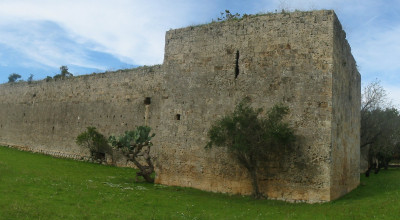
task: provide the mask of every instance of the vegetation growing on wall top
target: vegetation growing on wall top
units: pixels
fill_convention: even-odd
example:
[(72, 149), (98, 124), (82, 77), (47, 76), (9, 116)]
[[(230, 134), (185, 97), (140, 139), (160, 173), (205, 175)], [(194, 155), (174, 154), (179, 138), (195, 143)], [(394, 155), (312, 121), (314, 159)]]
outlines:
[(21, 75), (14, 73), (13, 73), (9, 75), (8, 79), (8, 83), (12, 83), (17, 81), (17, 79), (21, 78)]

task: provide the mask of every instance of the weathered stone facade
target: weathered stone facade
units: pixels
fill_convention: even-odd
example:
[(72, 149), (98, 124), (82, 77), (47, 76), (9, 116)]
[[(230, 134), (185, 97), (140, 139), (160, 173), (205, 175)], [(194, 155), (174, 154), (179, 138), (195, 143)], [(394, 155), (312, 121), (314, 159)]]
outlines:
[[(204, 150), (207, 132), (213, 122), (224, 114), (232, 112), (236, 104), (246, 96), (250, 97), (254, 106), (268, 109), (278, 102), (287, 105), (291, 112), (287, 119), (296, 130), (298, 140), (295, 146), (272, 153), (267, 163), (267, 175), (261, 174), (260, 182), (262, 192), (272, 198), (287, 200), (301, 200), (311, 202), (329, 201), (344, 195), (359, 185), (360, 77), (341, 26), (334, 11), (321, 11), (272, 14), (248, 17), (237, 21), (229, 21), (168, 31), (166, 35), (164, 64), (159, 66), (147, 67), (125, 71), (76, 77), (61, 81), (6, 84), (0, 86), (0, 144), (17, 146), (50, 154), (75, 157), (83, 157), (88, 153), (74, 144), (74, 138), (88, 126), (94, 126), (107, 135), (120, 133), (146, 123), (151, 126), (156, 134), (153, 154), (156, 160), (156, 183), (192, 187), (210, 191), (246, 194), (252, 193), (250, 179), (245, 169), (237, 164), (223, 149)], [(146, 97), (151, 99), (150, 105), (143, 104)]]

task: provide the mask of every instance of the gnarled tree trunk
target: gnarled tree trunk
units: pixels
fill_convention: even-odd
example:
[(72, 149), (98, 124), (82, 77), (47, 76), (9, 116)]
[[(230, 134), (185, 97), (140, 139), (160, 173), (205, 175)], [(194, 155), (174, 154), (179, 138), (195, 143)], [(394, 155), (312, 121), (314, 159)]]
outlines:
[[(145, 180), (145, 181), (150, 183), (154, 183), (154, 178), (151, 177), (154, 171), (154, 166), (151, 160), (151, 158), (149, 154), (150, 150), (150, 146), (140, 146), (134, 149), (138, 149), (132, 152), (131, 151), (125, 152), (124, 151), (124, 155), (131, 161), (132, 161), (139, 170), (141, 170), (136, 173), (136, 179), (137, 181), (137, 177), (142, 176)], [(146, 164), (141, 164), (138, 159), (140, 156), (144, 158)]]

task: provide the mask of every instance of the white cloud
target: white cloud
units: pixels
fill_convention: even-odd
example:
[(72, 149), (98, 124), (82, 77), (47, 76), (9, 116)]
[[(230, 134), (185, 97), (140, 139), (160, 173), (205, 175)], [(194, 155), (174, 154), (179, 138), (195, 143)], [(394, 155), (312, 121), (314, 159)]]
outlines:
[(4, 47), (11, 48), (10, 52), (17, 51), (24, 56), (27, 60), (22, 61), (22, 57), (15, 59), (16, 57), (13, 60), (23, 66), (30, 65), (35, 66), (34, 61), (47, 66), (57, 67), (66, 62), (73, 65), (97, 68), (102, 67), (97, 64), (90, 62), (86, 54), (86, 49), (84, 45), (77, 44), (70, 39), (70, 36), (54, 23), (42, 21), (21, 21), (19, 22), (9, 22), (6, 24), (0, 22), (0, 44)]
[[(400, 35), (400, 20), (392, 17), (400, 9), (400, 3), (395, 1), (358, 0), (351, 1), (343, 0), (262, 0), (258, 1), (244, 0), (206, 0), (202, 1), (188, 0), (178, 0), (172, 1), (162, 0), (154, 1), (132, 0), (58, 0), (1, 0), (0, 5), (0, 27), (15, 24), (25, 24), (21, 29), (22, 33), (6, 34), (0, 30), (0, 43), (9, 45), (28, 55), (34, 60), (54, 66), (59, 66), (61, 61), (89, 67), (93, 67), (102, 69), (101, 65), (88, 58), (87, 49), (111, 54), (126, 63), (144, 65), (158, 64), (163, 62), (165, 32), (171, 28), (177, 28), (195, 24), (207, 22), (219, 16), (219, 12), (229, 9), (233, 12), (247, 13), (268, 12), (283, 8), (291, 10), (334, 9), (339, 17), (346, 32), (354, 55), (360, 67), (364, 79), (378, 78), (384, 82), (389, 79), (400, 81), (396, 74), (400, 69), (400, 63), (396, 59), (400, 53), (400, 46), (397, 42)], [(36, 33), (40, 29), (33, 26), (45, 21), (49, 21), (59, 26), (59, 31)], [(58, 43), (56, 34), (63, 33), (70, 43)]]
[(398, 39), (400, 39), (400, 24), (390, 28), (372, 27), (368, 27), (374, 32), (367, 34), (363, 34), (357, 35), (357, 39), (353, 39), (354, 44), (353, 48), (357, 48), (353, 52), (357, 59), (362, 69), (369, 75), (383, 74), (385, 78), (390, 77), (388, 78), (398, 77), (397, 75), (400, 71), (400, 63), (398, 59), (398, 55), (400, 54), (400, 44), (397, 43)]
[(172, 27), (184, 26), (188, 21), (187, 19), (196, 9), (190, 1), (161, 1), (153, 2), (119, 0), (109, 1), (103, 0), (93, 1), (87, 0), (54, 1), (43, 0), (39, 1), (11, 1), (5, 0), (0, 3), (0, 10), (1, 18), (8, 18), (30, 20), (47, 20), (55, 22), (67, 30), (76, 41), (82, 43), (93, 42), (93, 49), (112, 54), (126, 62), (142, 64), (152, 64), (161, 63), (163, 57), (164, 39), (165, 31)]

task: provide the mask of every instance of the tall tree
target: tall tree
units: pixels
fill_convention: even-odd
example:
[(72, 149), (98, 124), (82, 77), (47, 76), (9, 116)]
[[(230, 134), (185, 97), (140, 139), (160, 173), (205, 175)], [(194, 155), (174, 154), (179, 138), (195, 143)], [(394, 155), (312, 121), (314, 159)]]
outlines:
[(381, 86), (379, 81), (374, 81), (365, 87), (362, 94), (361, 119), (361, 139), (360, 148), (366, 148), (368, 163), (368, 168), (366, 175), (368, 176), (371, 169), (375, 168), (376, 174), (379, 170), (380, 166), (387, 166), (389, 162), (397, 150), (400, 142), (400, 115), (398, 110), (390, 105), (390, 104), (387, 100), (386, 90)]
[(362, 95), (361, 106), (361, 148), (362, 148), (370, 144), (374, 143), (377, 138), (381, 135), (381, 131), (383, 126), (383, 121), (374, 116), (373, 112), (378, 109), (382, 109), (388, 107), (389, 105), (387, 101), (387, 96), (386, 92), (377, 79), (376, 81), (372, 82), (364, 87)]

